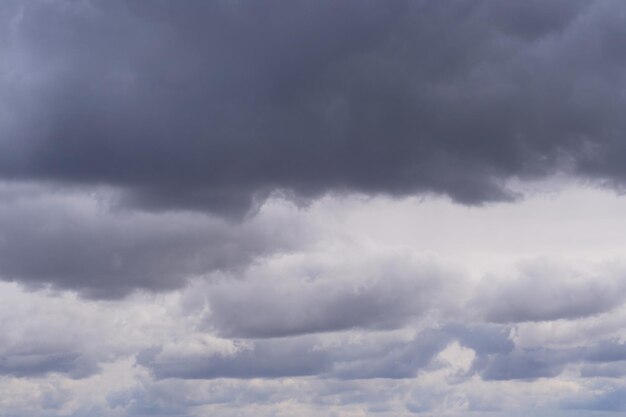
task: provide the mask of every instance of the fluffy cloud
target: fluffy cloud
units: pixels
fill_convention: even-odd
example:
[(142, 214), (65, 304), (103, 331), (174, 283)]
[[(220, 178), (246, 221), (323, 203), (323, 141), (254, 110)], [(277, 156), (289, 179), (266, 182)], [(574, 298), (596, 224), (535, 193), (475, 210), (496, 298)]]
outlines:
[(498, 322), (545, 321), (564, 319), (573, 319), (603, 313), (623, 304), (626, 299), (626, 268), (617, 262), (585, 265), (583, 261), (575, 265), (564, 265), (543, 260), (522, 264), (516, 276), (501, 276), (497, 278), (487, 279), (477, 291), (478, 299), (474, 302), (480, 305), (487, 319)]
[(455, 307), (454, 303), (462, 303), (464, 284), (459, 272), (434, 258), (420, 256), (408, 250), (378, 250), (340, 245), (317, 253), (301, 253), (278, 257), (250, 268), (241, 281), (226, 280), (205, 289), (211, 312), (209, 319), (217, 331), (226, 335), (240, 337), (272, 337), (306, 333), (334, 331), (355, 328), (390, 329), (401, 327), (411, 320), (438, 310), (442, 313)]

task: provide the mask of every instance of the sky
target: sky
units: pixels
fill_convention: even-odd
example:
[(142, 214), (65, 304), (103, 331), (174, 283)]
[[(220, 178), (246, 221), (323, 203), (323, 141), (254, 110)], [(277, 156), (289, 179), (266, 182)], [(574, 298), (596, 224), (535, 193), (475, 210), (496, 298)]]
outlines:
[(0, 417), (148, 417), (616, 417), (626, 414), (626, 119), (626, 3), (620, 0), (185, 0), (5, 0), (0, 3)]

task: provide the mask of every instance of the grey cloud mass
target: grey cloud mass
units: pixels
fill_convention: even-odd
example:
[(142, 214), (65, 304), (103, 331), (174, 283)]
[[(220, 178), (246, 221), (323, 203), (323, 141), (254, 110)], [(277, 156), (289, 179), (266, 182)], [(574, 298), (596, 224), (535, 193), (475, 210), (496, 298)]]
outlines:
[[(256, 265), (248, 270), (242, 280), (229, 280), (205, 288), (210, 309), (209, 321), (217, 331), (228, 336), (261, 338), (343, 330), (353, 328), (387, 329), (401, 327), (424, 314), (438, 310), (445, 311), (452, 308), (450, 301), (455, 293), (461, 301), (464, 286), (457, 271), (432, 259), (422, 258), (408, 251), (379, 251), (336, 248), (316, 254), (312, 253), (295, 255)], [(338, 250), (344, 255), (339, 259), (333, 254)]]
[(493, 277), (484, 281), (481, 288), (476, 289), (477, 299), (473, 302), (482, 309), (487, 320), (498, 322), (546, 321), (561, 319), (572, 319), (600, 314), (623, 304), (626, 299), (626, 291), (625, 268), (615, 263), (582, 265), (565, 265), (544, 260), (537, 260), (520, 265), (516, 276)]
[[(161, 214), (111, 209), (110, 204), (116, 198), (105, 190), (91, 194), (64, 190), (53, 191), (41, 186), (0, 184), (0, 279), (17, 281), (35, 287), (51, 284), (58, 288), (77, 290), (86, 295), (97, 298), (117, 298), (137, 289), (161, 291), (183, 287), (190, 277), (206, 275), (216, 271), (241, 271), (258, 257), (302, 245), (307, 239), (307, 231), (295, 220), (289, 220), (289, 211), (278, 207), (264, 211), (254, 218), (235, 224), (202, 214), (175, 212)], [(282, 220), (281, 225), (276, 224), (272, 219), (279, 216)], [(289, 230), (283, 229), (288, 224)]]
[(566, 264), (538, 259), (524, 262), (502, 275), (487, 275), (476, 285), (470, 284), (467, 273), (440, 259), (401, 249), (375, 251), (367, 248), (333, 247), (328, 251), (297, 253), (255, 263), (237, 280), (223, 280), (193, 289), (194, 296), (202, 295), (210, 307), (206, 315), (207, 327), (223, 335), (241, 338), (261, 338), (340, 331), (354, 328), (381, 330), (397, 329), (418, 322), (424, 318), (447, 320), (462, 316), (466, 324), (475, 319), (493, 323), (471, 326), (446, 325), (471, 349), (508, 349), (510, 327), (502, 327), (494, 323), (550, 322), (556, 320), (573, 320), (601, 315), (622, 306), (626, 300), (626, 267), (620, 262)]
[(2, 22), (1, 109), (0, 176), (12, 179), (43, 179), (75, 184), (106, 184), (126, 190), (125, 203), (154, 209), (182, 207), (214, 210), (225, 215), (244, 212), (277, 188), (306, 199), (332, 190), (397, 195), (426, 192), (445, 193), (464, 204), (513, 198), (504, 182), (517, 178), (538, 178), (559, 170), (622, 187), (624, 148), (621, 141), (623, 96), (623, 4), (618, 1), (538, 1), (503, 3), (498, 1), (352, 1), (238, 2), (222, 1), (148, 2), (42, 1), (4, 1), (0, 15)]

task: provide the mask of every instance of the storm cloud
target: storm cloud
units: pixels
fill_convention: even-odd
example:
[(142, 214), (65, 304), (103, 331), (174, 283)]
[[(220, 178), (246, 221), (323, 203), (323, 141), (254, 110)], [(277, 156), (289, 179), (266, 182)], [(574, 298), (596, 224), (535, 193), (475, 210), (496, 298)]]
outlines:
[(6, 1), (2, 6), (2, 50), (0, 176), (13, 179), (52, 180), (75, 184), (106, 184), (126, 190), (125, 204), (154, 209), (181, 207), (213, 210), (227, 216), (244, 212), (277, 188), (305, 199), (331, 191), (386, 194), (441, 193), (470, 204), (513, 198), (507, 180), (539, 178), (564, 169), (576, 176), (622, 186), (624, 149), (621, 143), (623, 96), (623, 4), (618, 1), (535, 1), (506, 4), (495, 1), (364, 1), (268, 2), (188, 1), (174, 6), (169, 2), (84, 1), (32, 2)]

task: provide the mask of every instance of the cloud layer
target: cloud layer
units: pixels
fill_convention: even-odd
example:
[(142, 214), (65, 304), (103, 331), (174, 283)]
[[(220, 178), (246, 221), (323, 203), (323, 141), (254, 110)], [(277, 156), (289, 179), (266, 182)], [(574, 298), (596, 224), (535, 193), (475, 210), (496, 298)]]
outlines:
[(624, 126), (618, 109), (623, 106), (622, 48), (623, 6), (619, 1), (530, 1), (504, 5), (496, 1), (411, 2), (395, 0), (381, 4), (373, 1), (264, 3), (187, 1), (175, 7), (164, 1), (136, 4), (120, 0), (109, 2), (10, 1), (2, 5), (3, 32), (2, 99), (0, 177), (55, 181), (76, 184), (108, 184), (126, 190), (125, 203), (153, 209), (179, 207), (207, 209), (226, 215), (240, 214), (278, 188), (306, 199), (332, 190), (405, 196), (417, 192), (444, 193), (465, 204), (508, 199), (515, 194), (505, 186), (508, 179), (541, 177), (559, 170), (622, 187), (624, 150), (619, 137)]
[(260, 416), (330, 416), (561, 417), (618, 416), (626, 411), (626, 289), (624, 168), (626, 5), (618, 0), (387, 0), (248, 1), (6, 0), (0, 4), (0, 388), (0, 414), (19, 417)]

